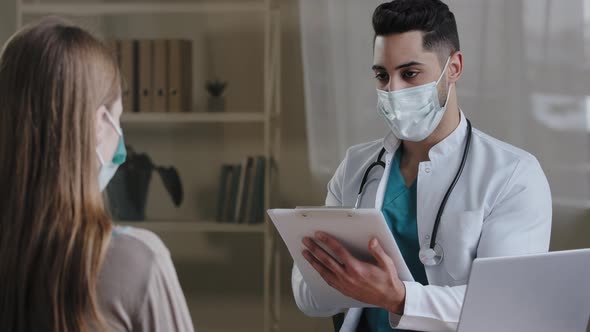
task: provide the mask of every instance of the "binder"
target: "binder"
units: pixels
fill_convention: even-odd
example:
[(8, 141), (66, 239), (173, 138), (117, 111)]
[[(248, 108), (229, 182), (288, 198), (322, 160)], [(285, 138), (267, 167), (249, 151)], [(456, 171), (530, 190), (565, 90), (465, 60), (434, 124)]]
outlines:
[(257, 165), (259, 157), (254, 157), (252, 162), (252, 166), (249, 173), (249, 184), (247, 192), (245, 199), (244, 222), (249, 224), (253, 223), (254, 216), (255, 205), (259, 198), (256, 196), (257, 184), (256, 180), (258, 170), (257, 169)]
[(140, 40), (138, 43), (138, 72), (139, 112), (152, 112), (154, 108), (153, 85), (153, 41), (149, 40)]
[(135, 75), (134, 60), (135, 62), (134, 47), (134, 42), (131, 40), (121, 40), (119, 43), (119, 55), (122, 90), (122, 96), (123, 112), (136, 112), (137, 108), (134, 102), (135, 97), (134, 95), (136, 82)]
[(180, 112), (183, 108), (181, 97), (182, 79), (182, 62), (181, 40), (170, 40), (168, 43), (168, 105), (167, 109), (171, 112)]
[(192, 107), (193, 69), (193, 63), (192, 42), (188, 40), (184, 40), (182, 43), (183, 55), (183, 71), (182, 69), (183, 76), (183, 80), (181, 96), (183, 101), (182, 106), (182, 111), (191, 111)]
[(190, 111), (192, 104), (192, 45), (190, 41), (182, 40), (168, 40), (168, 110), (172, 112)]
[(167, 72), (167, 40), (155, 40), (153, 43), (153, 84), (154, 82), (153, 91), (153, 111), (158, 112), (163, 112), (167, 111)]

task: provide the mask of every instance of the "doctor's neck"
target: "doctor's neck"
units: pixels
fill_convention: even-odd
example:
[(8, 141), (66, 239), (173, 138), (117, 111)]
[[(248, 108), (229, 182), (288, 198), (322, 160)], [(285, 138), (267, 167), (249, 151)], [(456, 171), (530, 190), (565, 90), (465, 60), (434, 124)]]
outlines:
[(417, 164), (417, 163), (429, 160), (429, 154), (430, 149), (448, 137), (460, 124), (461, 117), (458, 105), (456, 90), (454, 87), (450, 94), (447, 107), (444, 115), (440, 123), (434, 132), (424, 140), (419, 142), (403, 141), (402, 145), (403, 151), (403, 158), (402, 162), (405, 164)]

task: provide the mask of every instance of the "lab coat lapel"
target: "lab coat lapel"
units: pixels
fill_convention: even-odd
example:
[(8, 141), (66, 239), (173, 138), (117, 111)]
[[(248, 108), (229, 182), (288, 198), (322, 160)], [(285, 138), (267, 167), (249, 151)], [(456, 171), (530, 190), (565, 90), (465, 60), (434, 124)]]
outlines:
[(385, 168), (375, 195), (375, 203), (374, 207), (378, 210), (381, 210), (383, 203), (384, 197), (389, 176), (391, 167), (391, 160), (394, 153), (387, 152), (385, 158), (386, 166)]
[(394, 136), (391, 131), (383, 140), (383, 146), (387, 152), (385, 158), (386, 166), (375, 195), (375, 203), (374, 208), (378, 210), (382, 209), (383, 202), (391, 168), (391, 161), (395, 153), (400, 146), (401, 141)]
[[(467, 123), (464, 115), (461, 111), (461, 118), (459, 126), (445, 139), (433, 147), (429, 153), (429, 157), (430, 161), (421, 162), (419, 166), (417, 180), (417, 219), (418, 239), (421, 247), (429, 246), (435, 219), (445, 194), (455, 176), (461, 160), (466, 133)], [(434, 267), (426, 267), (427, 278), (432, 281)], [(445, 209), (443, 216), (448, 211)]]
[(363, 308), (350, 308), (347, 313), (345, 317), (344, 321), (339, 332), (354, 332), (356, 329), (360, 321), (361, 315), (362, 317)]

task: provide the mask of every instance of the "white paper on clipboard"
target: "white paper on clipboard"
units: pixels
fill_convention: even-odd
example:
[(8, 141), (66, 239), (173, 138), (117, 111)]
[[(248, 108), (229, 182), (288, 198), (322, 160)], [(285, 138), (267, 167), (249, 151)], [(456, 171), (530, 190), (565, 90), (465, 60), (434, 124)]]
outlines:
[(300, 208), (296, 209), (277, 209), (267, 210), (270, 218), (287, 246), (289, 251), (318, 304), (324, 308), (350, 308), (375, 307), (346, 296), (328, 285), (302, 255), (304, 248), (302, 241), (304, 237), (313, 237), (316, 231), (322, 231), (336, 238), (358, 259), (365, 261), (375, 261), (368, 249), (369, 241), (373, 238), (377, 238), (385, 251), (392, 259), (398, 271), (399, 278), (403, 281), (414, 281), (381, 211), (374, 209), (331, 208)]

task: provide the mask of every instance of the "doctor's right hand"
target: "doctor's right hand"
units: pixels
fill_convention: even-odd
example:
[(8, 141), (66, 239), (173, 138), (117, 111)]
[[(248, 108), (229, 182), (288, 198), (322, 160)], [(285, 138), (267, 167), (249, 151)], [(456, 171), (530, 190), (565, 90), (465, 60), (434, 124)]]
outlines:
[(367, 263), (357, 259), (334, 238), (319, 231), (315, 236), (316, 241), (320, 241), (335, 254), (335, 259), (310, 238), (304, 238), (303, 243), (307, 249), (302, 254), (306, 259), (330, 286), (344, 294), (359, 301), (380, 307), (402, 316), (405, 303), (405, 285), (398, 277), (397, 270), (392, 260), (384, 251), (377, 239), (370, 240), (369, 249), (375, 259), (375, 263)]

